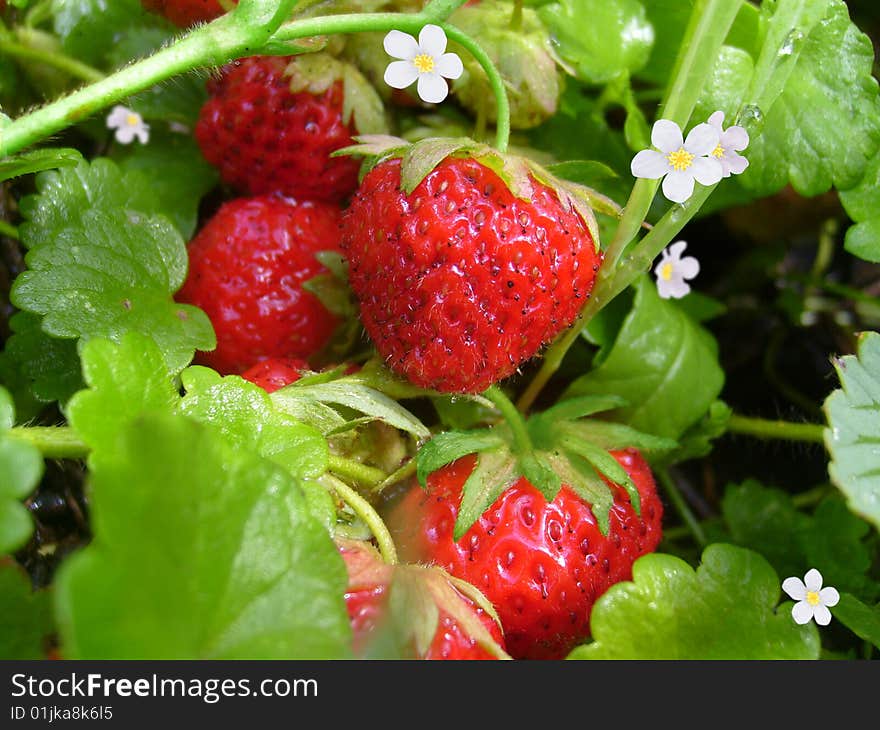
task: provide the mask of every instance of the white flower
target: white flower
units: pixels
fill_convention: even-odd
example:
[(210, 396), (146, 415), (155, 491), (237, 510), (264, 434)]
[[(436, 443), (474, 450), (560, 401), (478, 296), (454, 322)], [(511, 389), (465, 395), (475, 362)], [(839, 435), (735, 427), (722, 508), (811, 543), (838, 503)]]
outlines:
[(716, 184), (722, 177), (722, 166), (718, 160), (709, 156), (719, 143), (719, 131), (709, 124), (699, 124), (692, 129), (684, 141), (678, 124), (661, 118), (652, 127), (651, 142), (659, 151), (649, 149), (638, 152), (631, 162), (631, 171), (635, 177), (657, 179), (665, 176), (662, 185), (663, 195), (672, 202), (683, 203), (692, 196), (695, 180), (705, 186)]
[(462, 60), (454, 53), (446, 53), (447, 37), (443, 29), (436, 25), (428, 24), (421, 29), (418, 41), (410, 35), (397, 30), (389, 31), (384, 40), (384, 48), (389, 55), (400, 60), (391, 62), (385, 71), (384, 80), (389, 86), (402, 90), (418, 80), (417, 90), (420, 97), (424, 102), (435, 103), (443, 102), (448, 93), (448, 85), (444, 78), (456, 79), (460, 77), (463, 71)]
[(700, 268), (698, 260), (691, 256), (681, 257), (687, 245), (685, 241), (677, 241), (662, 252), (662, 257), (654, 269), (657, 280), (658, 294), (663, 298), (682, 298), (692, 290), (686, 280), (693, 279), (699, 272)]
[(714, 127), (719, 133), (719, 143), (710, 155), (721, 163), (723, 177), (727, 178), (732, 174), (741, 174), (750, 164), (746, 158), (737, 153), (746, 149), (749, 144), (749, 135), (743, 127), (732, 125), (725, 130), (721, 127), (725, 116), (723, 111), (716, 111), (708, 118), (708, 124)]
[(130, 144), (136, 136), (143, 145), (149, 141), (149, 125), (145, 123), (140, 114), (124, 106), (118, 105), (113, 107), (106, 120), (107, 128), (115, 130), (115, 139), (122, 144)]
[(792, 617), (797, 624), (805, 624), (814, 618), (817, 624), (824, 626), (830, 624), (831, 614), (828, 608), (837, 605), (840, 597), (838, 591), (832, 587), (821, 588), (823, 579), (821, 573), (815, 569), (810, 569), (806, 574), (803, 581), (796, 577), (788, 577), (782, 584), (783, 590), (793, 599), (798, 601), (792, 608)]

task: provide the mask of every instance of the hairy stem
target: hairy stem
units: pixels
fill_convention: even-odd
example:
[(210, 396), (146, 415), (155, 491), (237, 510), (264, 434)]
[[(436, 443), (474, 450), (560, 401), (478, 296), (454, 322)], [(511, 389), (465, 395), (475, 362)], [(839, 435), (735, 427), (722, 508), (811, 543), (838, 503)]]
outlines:
[(821, 424), (798, 423), (749, 417), (734, 414), (730, 418), (728, 425), (728, 432), (748, 435), (763, 439), (773, 439), (797, 441), (824, 444), (824, 431), (825, 427)]
[(529, 453), (534, 449), (527, 430), (524, 418), (514, 405), (498, 386), (492, 385), (482, 394), (496, 406), (510, 427), (517, 450), (521, 453)]
[(667, 469), (657, 469), (656, 474), (666, 495), (681, 518), (690, 533), (701, 548), (706, 546), (708, 542), (700, 523), (687, 503), (679, 488)]
[(349, 486), (334, 476), (328, 474), (324, 477), (331, 488), (355, 513), (367, 526), (375, 538), (379, 551), (386, 563), (393, 565), (398, 562), (396, 549), (391, 535), (382, 519), (369, 502)]
[(335, 474), (355, 481), (364, 486), (372, 487), (384, 481), (387, 476), (383, 471), (357, 461), (332, 454), (329, 455), (329, 470)]
[(20, 426), (11, 428), (4, 432), (5, 437), (25, 442), (35, 446), (45, 458), (72, 459), (86, 458), (90, 449), (70, 427), (28, 427)]

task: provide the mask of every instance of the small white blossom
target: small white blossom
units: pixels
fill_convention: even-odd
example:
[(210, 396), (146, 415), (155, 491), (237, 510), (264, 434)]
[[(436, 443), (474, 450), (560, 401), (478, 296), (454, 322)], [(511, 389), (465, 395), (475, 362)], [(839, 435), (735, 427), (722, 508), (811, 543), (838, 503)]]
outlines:
[(443, 29), (436, 25), (428, 24), (421, 29), (418, 41), (412, 36), (397, 30), (389, 31), (384, 40), (384, 47), (388, 55), (400, 60), (391, 62), (385, 71), (384, 80), (390, 86), (397, 89), (403, 89), (417, 81), (418, 96), (424, 101), (430, 103), (441, 103), (448, 94), (448, 82), (444, 79), (458, 79), (463, 71), (462, 60), (454, 53), (446, 53), (447, 37)]
[(725, 130), (721, 127), (725, 116), (723, 111), (716, 111), (708, 118), (708, 124), (714, 127), (719, 133), (719, 143), (711, 154), (722, 165), (722, 174), (725, 179), (732, 174), (740, 174), (748, 167), (749, 163), (747, 159), (737, 153), (749, 147), (749, 135), (743, 127), (734, 125)]
[(115, 139), (122, 144), (130, 144), (136, 137), (143, 145), (149, 141), (149, 125), (145, 123), (140, 114), (124, 106), (118, 105), (113, 107), (106, 120), (107, 128), (115, 130)]
[(660, 119), (652, 126), (651, 143), (657, 150), (649, 149), (638, 152), (631, 162), (631, 172), (635, 177), (651, 179), (663, 178), (662, 189), (666, 198), (673, 202), (682, 203), (689, 199), (693, 193), (695, 180), (705, 186), (716, 184), (722, 177), (722, 166), (718, 160), (710, 156), (719, 143), (719, 131), (709, 124), (699, 124), (692, 129), (685, 140), (678, 125), (670, 120)]
[(817, 569), (810, 569), (806, 574), (803, 581), (797, 577), (786, 578), (782, 585), (783, 590), (793, 599), (798, 602), (792, 607), (792, 617), (797, 624), (805, 624), (814, 618), (817, 624), (824, 626), (830, 624), (831, 614), (828, 608), (837, 605), (840, 597), (838, 591), (832, 587), (822, 587), (823, 577)]
[(695, 278), (699, 272), (700, 268), (698, 260), (691, 256), (681, 257), (687, 245), (685, 241), (677, 241), (663, 251), (661, 259), (657, 264), (654, 270), (656, 276), (658, 292), (662, 298), (682, 298), (691, 291), (691, 286), (685, 281)]

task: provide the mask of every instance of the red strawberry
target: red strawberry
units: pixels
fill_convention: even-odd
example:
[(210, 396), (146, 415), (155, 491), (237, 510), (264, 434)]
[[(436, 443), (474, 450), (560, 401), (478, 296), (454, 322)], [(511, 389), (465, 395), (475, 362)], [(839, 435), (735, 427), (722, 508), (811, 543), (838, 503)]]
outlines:
[(263, 388), (267, 393), (271, 393), (300, 379), (302, 371), (310, 369), (308, 363), (301, 359), (291, 358), (269, 358), (256, 364), (244, 372), (241, 377)]
[[(561, 201), (561, 188), (539, 182), (524, 163), (518, 171), (519, 184), (531, 188), (528, 201), (517, 195), (488, 164), (505, 164), (496, 158), (484, 164), (480, 158), (449, 156), (409, 186), (407, 164), (394, 155), (374, 167), (365, 177), (343, 219), (342, 246), (349, 260), (349, 282), (359, 301), (362, 323), (389, 367), (417, 385), (446, 392), (477, 392), (508, 376), (562, 330), (572, 324), (589, 295), (601, 260), (590, 226), (579, 209)], [(412, 154), (412, 167), (424, 161), (418, 150)]]
[[(472, 588), (452, 581), (440, 569), (415, 566), (392, 566), (383, 562), (374, 548), (367, 543), (348, 540), (337, 540), (338, 546), (348, 569), (349, 581), (345, 599), (353, 630), (355, 651), (359, 656), (369, 651), (370, 645), (390, 618), (394, 632), (405, 638), (402, 649), (417, 658), (429, 660), (487, 660), (505, 657), (500, 627), (495, 619), (471, 597), (462, 591), (477, 594)], [(392, 591), (408, 592), (413, 601), (401, 600), (398, 604), (423, 607), (427, 604), (434, 604), (438, 610), (433, 618), (424, 610), (395, 615), (390, 596)]]
[[(187, 27), (199, 22), (209, 21), (223, 14), (229, 8), (224, 8), (222, 3), (218, 0), (141, 0), (143, 6), (148, 10), (163, 15), (178, 27)], [(224, 4), (229, 5), (236, 4), (237, 0), (229, 0)]]
[(338, 321), (313, 294), (303, 289), (303, 283), (326, 270), (315, 257), (316, 252), (338, 250), (340, 210), (336, 205), (315, 202), (302, 203), (276, 195), (236, 199), (224, 204), (189, 244), (189, 269), (187, 279), (176, 300), (198, 306), (206, 312), (215, 329), (218, 344), (216, 350), (197, 354), (198, 361), (226, 374), (243, 372), (259, 360), (272, 357), (309, 359), (330, 340)]
[(654, 550), (661, 539), (662, 508), (650, 469), (637, 450), (628, 449), (610, 452), (632, 478), (641, 498), (641, 519), (635, 512), (624, 489), (607, 481), (614, 497), (607, 535), (602, 535), (591, 507), (564, 485), (551, 503), (523, 477), (507, 488), (456, 543), (453, 539), (453, 526), (457, 518), (463, 485), (475, 465), (473, 456), (463, 457), (428, 477), (427, 492), (416, 483), (390, 513), (388, 523), (403, 560), (432, 562), (480, 589), (496, 608), (504, 630), (508, 650), (514, 658), (560, 659), (589, 635), (589, 618), (594, 601), (616, 582), (629, 579), (635, 558)]
[(354, 68), (320, 52), (307, 58), (251, 57), (229, 63), (220, 77), (208, 83), (210, 97), (201, 110), (195, 130), (195, 136), (206, 159), (219, 168), (223, 180), (238, 189), (251, 194), (278, 192), (300, 199), (338, 201), (348, 196), (357, 187), (358, 163), (348, 158), (330, 158), (332, 152), (352, 144), (352, 135), (382, 130), (382, 105), (372, 88)]

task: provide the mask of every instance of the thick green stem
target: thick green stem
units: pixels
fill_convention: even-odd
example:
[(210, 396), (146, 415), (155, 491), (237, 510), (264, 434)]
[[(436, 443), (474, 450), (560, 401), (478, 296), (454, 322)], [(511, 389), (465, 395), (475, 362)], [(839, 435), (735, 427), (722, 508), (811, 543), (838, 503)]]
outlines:
[(340, 476), (348, 478), (368, 487), (373, 487), (386, 479), (387, 475), (382, 471), (359, 462), (332, 454), (329, 455), (329, 470)]
[(824, 444), (824, 426), (820, 424), (797, 423), (775, 420), (748, 417), (734, 414), (730, 418), (728, 425), (728, 432), (749, 435), (759, 438), (797, 441)]
[(514, 405), (498, 386), (492, 385), (482, 395), (493, 403), (501, 413), (511, 430), (517, 450), (523, 455), (532, 452), (533, 446), (527, 430), (524, 418)]
[(72, 459), (86, 458), (90, 449), (70, 427), (21, 427), (14, 427), (4, 432), (5, 437), (10, 438), (28, 443), (37, 448), (45, 458)]
[(14, 226), (6, 221), (0, 220), (0, 235), (18, 240), (19, 236), (18, 229)]
[(396, 550), (393, 539), (384, 522), (372, 506), (357, 492), (342, 481), (327, 473), (324, 477), (332, 490), (342, 499), (369, 528), (375, 539), (379, 550), (385, 562), (392, 565), (398, 562)]
[(47, 65), (59, 70), (74, 78), (90, 83), (96, 82), (105, 78), (105, 74), (98, 70), (64, 54), (39, 49), (24, 45), (8, 39), (0, 38), (0, 55), (6, 55)]
[(674, 480), (666, 469), (654, 470), (665, 493), (692, 536), (701, 548), (706, 546), (708, 542), (700, 523), (690, 508)]
[(375, 495), (379, 495), (387, 488), (399, 483), (415, 474), (417, 467), (417, 463), (415, 458), (411, 458), (391, 474), (384, 480), (373, 487), (372, 492)]

